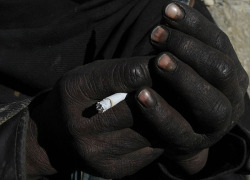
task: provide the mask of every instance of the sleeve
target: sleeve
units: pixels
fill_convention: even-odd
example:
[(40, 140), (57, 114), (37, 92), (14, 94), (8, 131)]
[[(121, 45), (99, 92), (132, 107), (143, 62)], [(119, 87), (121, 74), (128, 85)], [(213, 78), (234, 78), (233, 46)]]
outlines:
[(0, 176), (2, 180), (21, 180), (25, 179), (25, 155), (26, 139), (27, 123), (29, 118), (28, 106), (32, 100), (28, 98), (21, 101), (5, 104), (0, 104), (0, 152), (1, 150), (0, 157), (0, 161), (1, 165), (0, 172)]

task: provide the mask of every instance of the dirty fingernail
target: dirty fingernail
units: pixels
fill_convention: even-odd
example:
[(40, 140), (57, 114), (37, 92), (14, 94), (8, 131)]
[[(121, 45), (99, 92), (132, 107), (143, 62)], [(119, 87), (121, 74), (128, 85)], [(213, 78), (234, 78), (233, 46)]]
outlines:
[(153, 98), (150, 92), (146, 89), (143, 90), (139, 93), (138, 98), (139, 102), (145, 107), (148, 108), (153, 107), (156, 103), (155, 99)]
[(170, 56), (166, 54), (163, 54), (163, 55), (159, 57), (157, 64), (160, 69), (167, 71), (174, 71), (176, 68), (176, 63), (172, 60)]
[(183, 19), (184, 15), (184, 13), (182, 9), (177, 5), (175, 3), (171, 3), (166, 7), (165, 11), (165, 15), (171, 19), (176, 20), (178, 20)]
[(168, 36), (168, 32), (163, 28), (160, 26), (158, 26), (152, 31), (151, 36), (151, 40), (156, 42), (163, 43), (167, 40)]

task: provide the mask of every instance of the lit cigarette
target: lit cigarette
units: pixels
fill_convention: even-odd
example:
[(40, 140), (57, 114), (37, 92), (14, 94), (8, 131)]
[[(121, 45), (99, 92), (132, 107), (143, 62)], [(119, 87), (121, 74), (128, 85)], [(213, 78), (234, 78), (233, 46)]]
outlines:
[(96, 108), (100, 114), (101, 113), (102, 113), (113, 107), (120, 102), (126, 98), (127, 94), (128, 93), (117, 93), (115, 94), (114, 94), (110, 96), (103, 99), (102, 101), (98, 102), (97, 101)]

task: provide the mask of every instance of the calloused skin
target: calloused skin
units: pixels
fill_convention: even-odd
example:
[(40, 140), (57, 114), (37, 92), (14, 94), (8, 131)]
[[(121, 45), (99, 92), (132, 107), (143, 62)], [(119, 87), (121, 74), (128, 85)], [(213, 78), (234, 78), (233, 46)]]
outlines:
[[(160, 31), (155, 31), (151, 36), (154, 46), (164, 53), (156, 57), (137, 57), (133, 58), (98, 61), (76, 68), (66, 74), (46, 96), (35, 101), (31, 111), (30, 127), (28, 131), (27, 148), (27, 172), (30, 179), (46, 175), (52, 175), (59, 171), (69, 171), (75, 169), (80, 169), (91, 174), (107, 178), (119, 178), (133, 174), (159, 158), (165, 158), (175, 162), (180, 167), (180, 171), (190, 175), (199, 172), (204, 166), (207, 160), (208, 148), (220, 140), (230, 129), (236, 125), (244, 110), (244, 97), (248, 84), (248, 78), (237, 57), (227, 36), (216, 26), (195, 10), (183, 4), (177, 4), (184, 14), (181, 19), (168, 18), (165, 13), (163, 16), (164, 22)], [(139, 124), (143, 120), (151, 126), (154, 138), (159, 140), (160, 146), (151, 146), (154, 144), (133, 129), (133, 125), (137, 121), (129, 104), (125, 100), (103, 114), (96, 114), (91, 108), (97, 101), (117, 92), (137, 93), (131, 100), (136, 104), (140, 119)]]

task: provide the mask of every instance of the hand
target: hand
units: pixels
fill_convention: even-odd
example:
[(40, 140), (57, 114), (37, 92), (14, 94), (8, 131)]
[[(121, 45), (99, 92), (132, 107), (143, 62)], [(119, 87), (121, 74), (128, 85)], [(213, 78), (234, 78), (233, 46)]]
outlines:
[[(151, 79), (149, 75), (148, 66), (149, 57), (142, 58), (132, 58), (128, 60), (113, 60), (97, 61), (75, 69), (65, 75), (59, 82), (52, 92), (43, 100), (36, 105), (32, 111), (33, 125), (34, 127), (29, 130), (34, 139), (38, 138), (39, 144), (34, 144), (32, 140), (28, 139), (28, 146), (39, 146), (35, 152), (29, 152), (28, 161), (28, 168), (33, 175), (38, 174), (54, 173), (57, 171), (68, 171), (73, 168), (77, 168), (94, 175), (109, 178), (118, 178), (133, 174), (145, 166), (149, 164), (162, 154), (163, 150), (150, 147), (150, 143), (146, 139), (130, 128), (133, 124), (133, 118), (129, 108), (125, 102), (121, 102), (116, 106), (105, 113), (99, 114), (92, 110), (93, 105), (98, 101), (112, 94), (119, 92), (131, 92), (136, 90), (142, 86), (151, 86)], [(37, 131), (32, 132), (32, 130), (37, 128)], [(42, 168), (43, 172), (39, 172)]]
[[(244, 97), (248, 84), (248, 78), (237, 57), (227, 36), (214, 24), (210, 22), (194, 9), (180, 3), (170, 3), (164, 12), (163, 24), (154, 29), (151, 37), (154, 45), (161, 51), (169, 51), (158, 58), (160, 59), (154, 63), (155, 71), (157, 77), (161, 83), (152, 84), (156, 92), (148, 88), (138, 93), (138, 99), (143, 103), (138, 103), (141, 110), (150, 125), (154, 128), (165, 144), (166, 154), (169, 158), (180, 160), (180, 166), (189, 174), (193, 174), (199, 171), (204, 165), (207, 155), (204, 151), (220, 140), (224, 135), (238, 123), (240, 117), (244, 111)], [(193, 155), (196, 157), (198, 152), (202, 152), (205, 156), (198, 156), (194, 162)], [(193, 169), (190, 165), (197, 162), (201, 163)], [(191, 161), (187, 160), (189, 157)]]

